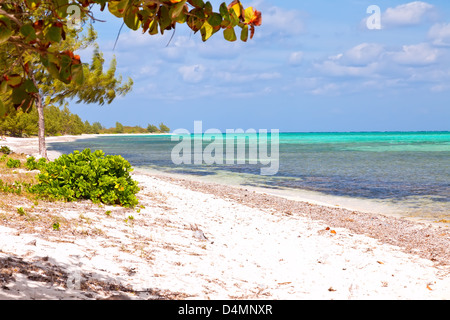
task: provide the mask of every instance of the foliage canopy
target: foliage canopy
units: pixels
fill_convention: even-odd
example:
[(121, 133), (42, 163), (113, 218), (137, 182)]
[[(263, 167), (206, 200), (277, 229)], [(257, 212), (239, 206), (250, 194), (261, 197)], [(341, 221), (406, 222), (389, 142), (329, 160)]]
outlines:
[(153, 35), (175, 29), (177, 24), (185, 24), (196, 33), (200, 31), (203, 42), (222, 29), (225, 40), (237, 41), (235, 28), (241, 28), (240, 39), (246, 41), (254, 36), (255, 26), (261, 25), (261, 13), (251, 7), (245, 9), (239, 0), (235, 0), (228, 5), (221, 3), (218, 13), (214, 11), (211, 3), (200, 0), (39, 0), (27, 0), (9, 1), (0, 1), (0, 45), (5, 47), (5, 53), (0, 58), (1, 69), (0, 80), (0, 116), (5, 113), (9, 106), (26, 111), (30, 110), (38, 97), (39, 91), (30, 71), (33, 66), (29, 63), (38, 57), (39, 65), (45, 68), (54, 80), (58, 80), (66, 84), (74, 83), (80, 85), (85, 82), (84, 68), (79, 55), (74, 54), (75, 48), (70, 46), (62, 47), (69, 33), (76, 27), (77, 20), (81, 22), (90, 18), (95, 19), (92, 12), (93, 6), (99, 6), (102, 11), (106, 8), (116, 17), (122, 19), (128, 28)]

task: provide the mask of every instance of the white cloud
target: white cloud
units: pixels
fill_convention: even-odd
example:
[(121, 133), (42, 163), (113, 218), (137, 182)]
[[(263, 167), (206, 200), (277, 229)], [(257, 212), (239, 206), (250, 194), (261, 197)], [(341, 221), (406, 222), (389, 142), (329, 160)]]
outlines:
[(184, 81), (191, 83), (198, 83), (203, 80), (206, 69), (204, 66), (200, 64), (196, 64), (196, 65), (187, 66), (183, 66), (178, 69), (179, 73), (181, 74)]
[(239, 83), (269, 80), (280, 79), (283, 75), (278, 72), (272, 72), (250, 73), (233, 72), (227, 71), (218, 71), (214, 73), (214, 78), (225, 82), (232, 83)]
[(297, 66), (301, 64), (303, 60), (303, 57), (304, 55), (302, 51), (295, 51), (297, 52), (292, 52), (289, 57), (289, 61), (288, 59), (290, 65)]
[(305, 20), (305, 13), (301, 11), (293, 9), (288, 10), (277, 6), (274, 6), (266, 1), (258, 0), (248, 4), (248, 6), (252, 6), (256, 9), (262, 12), (262, 25), (256, 29), (255, 38), (260, 38), (269, 35), (274, 35), (272, 34), (287, 36), (293, 36), (301, 34), (306, 31)]
[(382, 54), (385, 50), (383, 45), (372, 43), (363, 43), (350, 49), (344, 54), (341, 57), (344, 62), (348, 65), (359, 66), (364, 66), (376, 61), (377, 61)]
[(440, 23), (433, 25), (430, 29), (428, 34), (429, 40), (430, 38), (434, 45), (443, 46), (450, 46), (450, 23)]
[(341, 53), (330, 57), (324, 61), (314, 64), (315, 68), (323, 74), (330, 76), (336, 76), (341, 77), (345, 76), (356, 77), (372, 77), (376, 75), (380, 66), (380, 59), (383, 55), (385, 51), (384, 47), (379, 44), (367, 43), (363, 43), (349, 49), (345, 53)]
[(291, 34), (299, 34), (305, 32), (305, 26), (300, 13), (296, 10), (287, 10), (277, 7), (272, 7), (264, 12), (263, 19), (263, 26), (268, 29), (283, 32), (287, 32)]
[(314, 66), (318, 71), (327, 76), (338, 77), (371, 77), (376, 75), (378, 70), (378, 63), (374, 62), (364, 66), (354, 66), (342, 64), (338, 61), (326, 60), (325, 62), (319, 63), (314, 64)]
[(392, 8), (388, 8), (382, 15), (382, 26), (407, 26), (420, 24), (424, 21), (433, 17), (435, 13), (435, 7), (428, 3), (420, 1), (415, 1), (406, 4), (400, 5), (396, 7)]
[(425, 43), (414, 45), (404, 45), (401, 51), (388, 53), (393, 62), (403, 65), (421, 66), (436, 63), (440, 54), (439, 50), (430, 46), (429, 44)]

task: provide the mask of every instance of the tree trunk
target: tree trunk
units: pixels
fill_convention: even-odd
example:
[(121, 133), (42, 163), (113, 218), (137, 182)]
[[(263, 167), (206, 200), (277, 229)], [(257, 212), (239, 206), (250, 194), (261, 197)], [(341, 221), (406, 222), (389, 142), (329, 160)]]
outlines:
[(42, 97), (38, 94), (37, 100), (36, 103), (38, 114), (38, 123), (39, 129), (38, 129), (39, 151), (39, 155), (44, 158), (48, 160), (46, 145), (45, 140), (45, 129), (44, 110), (44, 106), (42, 102)]
[[(38, 134), (39, 154), (40, 156), (48, 160), (47, 151), (45, 140), (45, 129), (44, 110), (44, 106), (42, 97), (39, 92), (36, 95), (36, 106), (38, 113)], [(37, 84), (33, 74), (31, 78), (35, 86), (37, 87)]]

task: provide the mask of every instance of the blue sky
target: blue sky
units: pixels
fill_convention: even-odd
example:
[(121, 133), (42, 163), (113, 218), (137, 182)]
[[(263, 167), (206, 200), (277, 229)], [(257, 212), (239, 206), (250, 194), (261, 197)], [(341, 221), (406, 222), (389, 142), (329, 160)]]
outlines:
[[(171, 32), (162, 35), (152, 36), (124, 28), (114, 51), (114, 42), (121, 25), (120, 20), (105, 12), (95, 16), (108, 22), (94, 24), (99, 36), (98, 43), (107, 61), (115, 54), (118, 64), (118, 73), (134, 80), (134, 90), (125, 97), (116, 99), (110, 106), (69, 104), (71, 110), (90, 122), (99, 121), (106, 126), (113, 126), (117, 120), (126, 125), (141, 125), (165, 123), (172, 129), (185, 128), (192, 131), (194, 120), (202, 120), (204, 129), (275, 129), (290, 132), (331, 131), (387, 131), (450, 130), (450, 2), (446, 0), (435, 1), (327, 0), (310, 1), (290, 0), (241, 0), (245, 7), (252, 6), (262, 12), (263, 25), (257, 28), (254, 39), (246, 43), (241, 42), (229, 43), (218, 33), (203, 44), (200, 34), (194, 34), (184, 25), (179, 25), (170, 44)], [(367, 9), (372, 4), (381, 8), (381, 30), (369, 30), (366, 25)], [(81, 54), (84, 61), (89, 61), (91, 52), (87, 50)], [(211, 1), (215, 8), (223, 1)]]

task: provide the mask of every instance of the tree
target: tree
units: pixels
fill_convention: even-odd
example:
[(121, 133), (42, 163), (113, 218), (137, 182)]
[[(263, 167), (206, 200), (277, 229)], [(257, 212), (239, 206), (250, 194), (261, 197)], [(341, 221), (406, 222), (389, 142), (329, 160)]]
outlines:
[[(0, 64), (2, 72), (0, 76), (0, 116), (7, 114), (12, 107), (28, 112), (35, 104), (38, 110), (39, 134), (39, 148), (41, 156), (46, 156), (43, 105), (43, 89), (39, 87), (39, 79), (47, 79), (51, 82), (57, 80), (67, 85), (73, 85), (80, 89), (84, 86), (86, 69), (82, 64), (79, 56), (74, 54), (77, 41), (70, 41), (70, 35), (75, 33), (75, 38), (82, 33), (73, 28), (75, 19), (84, 22), (89, 18), (95, 19), (91, 10), (95, 4), (103, 11), (108, 5), (108, 10), (115, 16), (123, 20), (125, 25), (132, 30), (141, 30), (152, 35), (175, 29), (177, 24), (185, 24), (196, 33), (200, 31), (203, 42), (222, 29), (225, 40), (237, 41), (235, 27), (241, 28), (240, 40), (245, 41), (253, 36), (256, 26), (261, 25), (261, 13), (251, 7), (245, 9), (239, 0), (235, 0), (228, 5), (221, 3), (218, 13), (214, 11), (211, 3), (197, 0), (78, 0), (71, 2), (67, 0), (27, 0), (9, 1), (5, 0), (0, 2), (0, 44), (5, 55), (0, 55)], [(76, 95), (84, 102), (83, 95)], [(40, 72), (41, 78), (36, 76)]]
[(37, 66), (45, 68), (53, 80), (59, 80), (66, 84), (74, 82), (79, 85), (84, 84), (84, 69), (79, 56), (74, 54), (74, 42), (67, 41), (67, 37), (73, 30), (74, 20), (85, 21), (89, 18), (95, 19), (92, 12), (94, 6), (99, 6), (102, 11), (106, 8), (115, 16), (123, 20), (124, 24), (132, 30), (141, 30), (152, 35), (175, 29), (177, 24), (185, 24), (196, 33), (200, 31), (203, 42), (222, 29), (225, 40), (237, 41), (235, 27), (241, 28), (240, 40), (245, 41), (253, 36), (256, 26), (261, 25), (261, 13), (251, 7), (245, 9), (239, 0), (235, 0), (228, 5), (221, 3), (218, 13), (214, 11), (211, 3), (200, 0), (106, 0), (25, 0), (9, 1), (5, 0), (0, 2), (0, 44), (8, 54), (1, 56), (2, 73), (0, 77), (0, 114), (4, 115), (10, 106), (28, 111), (34, 104), (42, 104), (42, 100), (33, 72), (36, 66), (30, 66), (30, 60), (35, 60)]
[(123, 125), (119, 122), (116, 122), (115, 129), (115, 133), (124, 133), (124, 129)]
[(147, 131), (150, 133), (156, 133), (160, 132), (157, 126), (150, 124), (147, 127)]
[(168, 133), (170, 132), (170, 128), (169, 128), (161, 122), (159, 127), (159, 131), (162, 133)]
[[(88, 27), (86, 34), (79, 34), (73, 30), (69, 30), (65, 37), (65, 41), (58, 45), (60, 50), (71, 48), (77, 50), (84, 49), (91, 45), (95, 46), (94, 54), (90, 65), (86, 64), (82, 65), (84, 81), (82, 85), (73, 81), (67, 84), (59, 80), (52, 77), (48, 70), (40, 65), (37, 56), (30, 55), (27, 63), (32, 82), (35, 87), (36, 105), (38, 112), (38, 122), (39, 152), (42, 157), (47, 157), (45, 141), (45, 135), (61, 131), (67, 134), (80, 134), (85, 131), (80, 126), (80, 121), (76, 117), (72, 116), (71, 123), (65, 123), (66, 128), (63, 130), (54, 127), (49, 130), (45, 130), (45, 126), (44, 105), (57, 104), (62, 105), (69, 99), (78, 98), (77, 103), (97, 103), (101, 105), (105, 103), (111, 103), (117, 95), (124, 95), (132, 89), (133, 82), (130, 78), (126, 84), (121, 85), (122, 77), (115, 77), (116, 67), (116, 62), (114, 57), (109, 68), (105, 73), (103, 70), (104, 61), (103, 56), (95, 42), (97, 36), (91, 25)], [(22, 110), (27, 113), (31, 108)], [(13, 108), (9, 107), (9, 113)]]
[(102, 129), (103, 131), (103, 127), (100, 122), (94, 122), (92, 125), (92, 133), (97, 134), (99, 134)]

